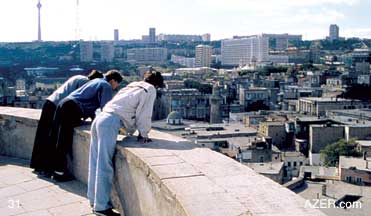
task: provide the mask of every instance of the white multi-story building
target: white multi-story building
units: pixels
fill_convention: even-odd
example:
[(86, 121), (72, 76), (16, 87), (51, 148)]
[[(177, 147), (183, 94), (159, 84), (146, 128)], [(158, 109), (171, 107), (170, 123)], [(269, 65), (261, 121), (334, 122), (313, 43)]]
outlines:
[(114, 48), (114, 44), (110, 42), (106, 42), (108, 43), (102, 43), (101, 46), (100, 55), (101, 53), (101, 61), (108, 62), (112, 62), (114, 58), (114, 54), (115, 50)]
[(182, 65), (188, 68), (194, 68), (195, 66), (195, 58), (193, 57), (188, 57), (173, 55), (171, 55), (171, 62)]
[(93, 42), (89, 41), (87, 42), (80, 42), (80, 61), (83, 62), (89, 62), (93, 61)]
[(200, 35), (177, 35), (163, 34), (159, 34), (158, 36), (158, 40), (161, 41), (169, 41), (173, 42), (186, 41), (194, 41), (192, 42), (199, 41), (203, 41), (203, 37)]
[(250, 36), (252, 37), (243, 38), (222, 40), (221, 47), (222, 65), (236, 66), (241, 65), (239, 66), (250, 64), (254, 62), (265, 62), (269, 61), (269, 54), (268, 56), (269, 48), (269, 42), (268, 37), (258, 36)]
[(167, 49), (165, 48), (134, 48), (132, 49), (128, 49), (127, 52), (127, 59), (129, 62), (148, 63), (162, 63), (166, 61), (167, 59)]
[(210, 67), (212, 58), (212, 47), (207, 45), (198, 45), (197, 47), (196, 45), (195, 56), (195, 66), (198, 67)]
[(211, 35), (208, 33), (202, 35), (202, 40), (208, 42), (211, 40)]
[(269, 61), (276, 64), (284, 64), (289, 62), (289, 57), (286, 55), (269, 55)]
[(16, 82), (16, 90), (26, 90), (26, 80), (24, 79), (17, 79)]
[(330, 24), (329, 31), (329, 38), (332, 42), (332, 40), (336, 40), (339, 39), (339, 28), (336, 24), (332, 24), (331, 26)]

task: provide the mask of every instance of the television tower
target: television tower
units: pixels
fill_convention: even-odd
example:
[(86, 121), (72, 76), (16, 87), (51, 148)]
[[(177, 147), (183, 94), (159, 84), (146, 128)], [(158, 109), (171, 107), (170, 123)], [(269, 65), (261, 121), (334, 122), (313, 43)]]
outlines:
[(41, 20), (40, 11), (42, 6), (40, 2), (40, 0), (39, 0), (37, 5), (38, 11), (38, 40), (40, 43), (41, 39)]
[(80, 17), (79, 0), (76, 0), (76, 13), (75, 20), (76, 18), (75, 23), (75, 40), (80, 40), (81, 38), (80, 39), (81, 35), (80, 35), (81, 33), (80, 23), (80, 19), (79, 15)]

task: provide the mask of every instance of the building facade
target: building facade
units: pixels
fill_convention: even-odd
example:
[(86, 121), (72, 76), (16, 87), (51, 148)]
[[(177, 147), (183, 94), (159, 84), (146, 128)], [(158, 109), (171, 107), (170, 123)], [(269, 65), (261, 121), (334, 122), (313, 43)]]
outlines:
[(339, 110), (366, 108), (371, 108), (371, 103), (369, 102), (357, 100), (352, 100), (340, 98), (324, 98), (314, 97), (312, 98), (300, 98), (298, 101), (297, 111), (305, 114), (317, 116), (324, 116), (328, 110)]
[(174, 89), (172, 90), (168, 90), (164, 92), (162, 96), (165, 104), (165, 109), (167, 114), (173, 111), (175, 111), (181, 114), (183, 119), (201, 120), (205, 120), (209, 118), (210, 113), (209, 99), (209, 95), (202, 94), (196, 89)]
[(196, 45), (195, 56), (195, 67), (210, 67), (211, 63), (212, 55), (212, 47), (207, 45), (198, 45), (197, 47)]
[(105, 42), (107, 43), (102, 43), (100, 49), (101, 61), (104, 62), (111, 62), (113, 61), (115, 52), (114, 45), (112, 42)]
[(361, 185), (366, 185), (370, 186), (371, 184), (371, 159), (367, 158), (358, 158), (352, 157), (340, 156), (339, 163), (339, 169), (340, 179), (349, 183), (351, 183)]
[(203, 39), (201, 35), (187, 35), (169, 34), (159, 34), (158, 38), (160, 42), (161, 41), (178, 42), (188, 42), (203, 41)]
[(340, 39), (339, 38), (339, 29), (338, 25), (334, 24), (332, 24), (331, 26), (330, 24), (329, 31), (329, 38), (331, 41), (336, 40)]
[(85, 42), (81, 41), (80, 44), (80, 61), (83, 62), (89, 62), (93, 61), (93, 42), (89, 41)]
[(167, 59), (167, 53), (168, 53), (166, 48), (135, 48), (131, 49), (127, 49), (127, 59), (129, 62), (136, 63), (136, 62), (141, 63), (162, 63), (166, 61)]
[(119, 40), (119, 30), (118, 29), (114, 29), (114, 42), (118, 42)]
[(256, 62), (265, 62), (269, 61), (269, 57), (268, 53), (269, 49), (269, 43), (267, 37), (259, 36), (251, 36), (253, 37), (222, 40), (221, 45), (221, 59), (222, 65), (230, 66), (245, 65), (250, 64)]
[(270, 137), (272, 141), (272, 145), (274, 145), (280, 148), (286, 146), (287, 134), (285, 128), (285, 124), (284, 122), (280, 122), (264, 121), (265, 122), (260, 122), (259, 125), (258, 133), (263, 136), (266, 137)]
[(187, 57), (183, 56), (171, 55), (171, 61), (174, 63), (182, 65), (188, 68), (194, 68), (195, 66), (195, 58), (193, 57)]
[(211, 35), (208, 33), (202, 35), (202, 40), (206, 42), (212, 41), (211, 40)]
[(150, 43), (152, 43), (156, 42), (156, 29), (154, 28), (149, 28), (149, 38), (148, 39)]
[(277, 101), (277, 98), (273, 98), (277, 95), (278, 89), (273, 88), (271, 89), (262, 87), (258, 87), (242, 88), (242, 86), (239, 90), (239, 103), (244, 106), (245, 110), (249, 111), (251, 105), (258, 103), (265, 106), (268, 108)]

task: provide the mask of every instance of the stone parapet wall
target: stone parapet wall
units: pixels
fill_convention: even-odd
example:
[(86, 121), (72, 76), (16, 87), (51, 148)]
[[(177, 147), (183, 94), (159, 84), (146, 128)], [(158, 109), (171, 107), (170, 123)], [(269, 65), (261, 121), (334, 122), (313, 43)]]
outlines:
[[(230, 158), (206, 148), (196, 146), (181, 138), (157, 131), (151, 131), (150, 136), (154, 142), (143, 145), (137, 143), (135, 137), (118, 137), (118, 143), (114, 160), (115, 167), (114, 188), (112, 195), (115, 206), (124, 210), (126, 216), (173, 216), (177, 215), (184, 216), (236, 216), (259, 215), (325, 215), (317, 209), (305, 208), (305, 200), (293, 192)], [(31, 155), (34, 136), (40, 112), (39, 110), (0, 107), (0, 154), (29, 159)], [(73, 148), (69, 165), (76, 178), (85, 183), (87, 182), (89, 143), (89, 125), (85, 125), (75, 129)]]

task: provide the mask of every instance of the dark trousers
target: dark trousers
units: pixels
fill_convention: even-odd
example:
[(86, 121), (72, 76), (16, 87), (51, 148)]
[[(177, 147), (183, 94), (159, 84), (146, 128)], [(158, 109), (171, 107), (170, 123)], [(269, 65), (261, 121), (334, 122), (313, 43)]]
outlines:
[(51, 130), (56, 109), (56, 105), (47, 99), (42, 108), (41, 116), (40, 117), (37, 128), (34, 143), (31, 160), (30, 167), (39, 170), (48, 171), (52, 171), (52, 157), (55, 147), (50, 141)]
[(81, 125), (82, 121), (82, 112), (79, 106), (72, 100), (66, 98), (59, 103), (56, 112), (52, 135), (56, 148), (54, 160), (54, 171), (66, 171), (67, 159), (67, 155), (70, 151), (72, 146), (73, 139), (74, 127)]

